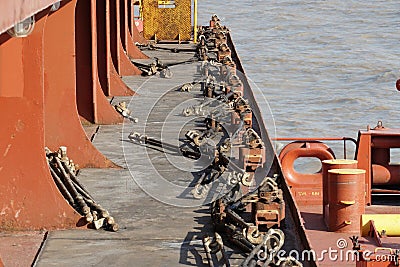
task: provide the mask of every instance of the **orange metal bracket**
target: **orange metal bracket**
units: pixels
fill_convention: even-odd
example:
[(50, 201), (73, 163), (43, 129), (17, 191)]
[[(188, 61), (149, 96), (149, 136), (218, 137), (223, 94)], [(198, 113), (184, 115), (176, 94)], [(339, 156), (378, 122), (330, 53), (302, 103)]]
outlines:
[(356, 151), (356, 158), (354, 159), (358, 160), (358, 168), (366, 170), (365, 179), (366, 204), (371, 206), (372, 200), (371, 192), (372, 178), (371, 167), (372, 163), (371, 158), (371, 135), (367, 132), (363, 131), (359, 131), (358, 136), (358, 142), (357, 140), (358, 145)]
[(58, 11), (50, 14), (47, 20), (44, 32), (44, 65), (45, 81), (44, 85), (45, 103), (45, 144), (53, 151), (57, 150), (60, 146), (64, 146), (68, 147), (68, 154), (81, 168), (90, 167), (116, 167), (116, 165), (108, 159), (96, 149), (86, 135), (79, 119), (76, 104), (75, 81), (75, 61), (73, 57), (75, 53), (75, 26), (74, 24), (76, 0), (74, 0), (63, 4)]
[(75, 13), (75, 36), (76, 58), (76, 76), (77, 102), (78, 110), (80, 115), (89, 122), (101, 124), (109, 124), (122, 123), (123, 119), (114, 109), (110, 104), (104, 95), (98, 75), (97, 50), (96, 0), (86, 1), (77, 1)]
[(0, 228), (13, 230), (20, 229), (42, 229), (69, 228), (75, 226), (80, 217), (69, 205), (57, 188), (50, 174), (44, 151), (44, 115), (43, 52), (43, 31), (48, 10), (36, 14), (36, 22), (34, 30), (27, 38), (10, 38), (5, 32), (0, 37), (0, 108), (3, 115), (0, 118), (1, 129), (0, 134)]
[(131, 90), (121, 79), (114, 67), (111, 59), (110, 48), (110, 32), (109, 9), (109, 5), (108, 1), (98, 1), (96, 4), (96, 8), (97, 30), (97, 48), (98, 64), (99, 78), (103, 91), (106, 96), (127, 95), (134, 95), (134, 91)]
[(129, 58), (134, 59), (145, 59), (149, 58), (147, 55), (143, 54), (140, 50), (134, 43), (129, 31), (128, 21), (129, 17), (128, 4), (128, 0), (123, 0), (120, 7), (120, 15), (121, 21), (120, 19), (121, 31), (121, 38), (123, 46)]
[(370, 221), (370, 228), (369, 235), (374, 238), (374, 240), (379, 247), (382, 247), (382, 243), (383, 243), (377, 229), (376, 229), (375, 225), (374, 220), (370, 220), (369, 223)]
[(147, 44), (148, 42), (148, 40), (144, 38), (142, 34), (140, 33), (139, 32), (135, 24), (134, 17), (134, 4), (135, 0), (129, 0), (129, 4), (130, 10), (128, 18), (129, 18), (129, 24), (128, 22), (130, 33), (131, 35), (134, 43)]
[(124, 51), (121, 40), (120, 13), (120, 0), (109, 0), (110, 6), (110, 32), (111, 40), (110, 44), (112, 59), (113, 62), (119, 75), (123, 76), (136, 75), (142, 74), (141, 72), (136, 66), (132, 64), (130, 60)]

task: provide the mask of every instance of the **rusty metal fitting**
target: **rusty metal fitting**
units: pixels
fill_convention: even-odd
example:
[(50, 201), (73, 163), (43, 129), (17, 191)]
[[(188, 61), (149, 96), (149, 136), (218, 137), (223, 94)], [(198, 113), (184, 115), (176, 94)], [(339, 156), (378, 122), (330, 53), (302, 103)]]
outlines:
[(230, 172), (228, 175), (228, 181), (230, 185), (237, 185), (235, 184), (239, 183), (240, 180), (236, 172)]
[(212, 15), (212, 16), (209, 23), (210, 28), (213, 29), (215, 27), (215, 23), (220, 22), (220, 20), (216, 14)]
[(250, 128), (246, 130), (245, 135), (245, 144), (249, 146), (249, 148), (263, 148), (264, 146), (264, 144), (262, 140), (254, 129)]
[(255, 223), (260, 231), (263, 227), (267, 229), (273, 227), (280, 227), (282, 222), (285, 217), (285, 207), (283, 201), (279, 203), (275, 202), (263, 203), (263, 201), (259, 201), (254, 203), (254, 219)]
[(244, 89), (243, 84), (241, 80), (237, 80), (239, 81), (234, 81), (236, 82), (231, 84), (232, 90), (233, 91), (240, 91), (242, 94), (243, 96)]
[(248, 229), (250, 226), (250, 224), (248, 223), (239, 215), (230, 207), (226, 207), (225, 211), (226, 215), (226, 218), (232, 221), (236, 224), (243, 228), (244, 229)]
[(118, 112), (124, 116), (125, 117), (129, 116), (131, 113), (131, 112), (127, 107), (127, 106), (126, 102), (119, 102), (118, 104), (114, 106), (117, 112)]
[(243, 185), (248, 187), (252, 185), (253, 181), (253, 176), (246, 172), (245, 171), (242, 175), (241, 173), (241, 177), (240, 181)]
[(107, 228), (106, 229), (113, 232), (117, 232), (119, 229), (119, 225), (117, 223), (113, 223), (115, 224), (107, 225)]
[(195, 199), (203, 199), (207, 195), (209, 187), (206, 185), (196, 184), (194, 188), (191, 191), (191, 193)]
[(234, 107), (236, 112), (240, 113), (239, 114), (243, 112), (249, 108), (249, 105), (247, 100), (242, 97), (237, 97), (239, 98), (235, 99)]
[(243, 92), (241, 91), (233, 91), (233, 93), (232, 100), (235, 101), (238, 99), (243, 97)]
[(138, 122), (138, 118), (134, 118), (131, 116), (131, 112), (127, 107), (127, 106), (126, 102), (120, 102), (116, 105), (114, 105), (115, 110), (123, 116), (123, 117), (128, 119), (134, 123), (136, 123)]
[(242, 82), (238, 76), (234, 74), (230, 73), (230, 74), (227, 78), (227, 82), (231, 85), (235, 85), (242, 84)]
[(68, 160), (67, 153), (67, 147), (63, 146), (60, 146), (58, 152), (58, 154), (61, 160), (65, 162), (68, 162), (69, 158)]
[(250, 172), (254, 172), (257, 168), (262, 166), (264, 164), (265, 160), (265, 148), (250, 148), (242, 147), (240, 148), (239, 149), (239, 161), (243, 169), (244, 169)]
[(98, 215), (97, 211), (93, 210), (95, 211), (92, 211), (93, 220), (96, 221), (98, 220), (98, 216), (96, 215)]
[(200, 34), (198, 38), (199, 40), (199, 45), (204, 46), (202, 45), (206, 45), (206, 38), (202, 33), (201, 36)]
[(245, 234), (247, 239), (253, 244), (261, 244), (264, 238), (264, 235), (260, 233), (257, 226), (252, 225), (248, 228), (247, 229)]
[[(219, 47), (223, 44), (227, 45), (227, 38), (226, 38), (224, 33), (220, 32), (217, 32), (215, 35), (215, 39), (213, 40), (214, 42), (214, 46), (218, 48)], [(223, 59), (222, 57), (221, 62)]]
[[(270, 266), (271, 262), (273, 266), (285, 266), (287, 265), (282, 265), (275, 263), (278, 261), (287, 261), (288, 258), (275, 257), (275, 255), (282, 247), (284, 243), (285, 239), (284, 233), (278, 229), (271, 229), (263, 235), (261, 241), (258, 245), (254, 247), (246, 258), (240, 266), (246, 267), (253, 266), (261, 266), (256, 264), (262, 263), (258, 257), (255, 257), (262, 253), (266, 260), (262, 266)], [(300, 262), (300, 266), (302, 266)]]
[(215, 233), (215, 237), (213, 238), (212, 238), (207, 235), (202, 238), (204, 250), (205, 250), (209, 266), (215, 267), (220, 266), (230, 266), (229, 261), (226, 255), (222, 238), (218, 233)]
[(285, 239), (285, 235), (283, 231), (279, 229), (274, 229), (272, 228), (268, 230), (267, 235), (268, 235), (275, 240), (272, 242), (267, 242), (266, 244), (268, 249), (272, 249), (276, 251), (280, 250), (283, 247)]
[(112, 217), (110, 216), (105, 218), (108, 225), (109, 224), (110, 225), (115, 224), (115, 219)]
[(103, 218), (108, 218), (110, 216), (107, 210), (102, 209), (101, 211), (100, 209), (100, 216)]
[(84, 205), (81, 209), (83, 214), (85, 215), (89, 213), (90, 213), (90, 208), (86, 205)]
[(246, 112), (242, 115), (243, 119), (245, 128), (252, 128), (252, 112)]
[(160, 77), (162, 78), (171, 79), (173, 75), (173, 73), (169, 67), (167, 67), (163, 68), (160, 72)]
[(229, 56), (227, 56), (223, 58), (222, 62), (224, 65), (228, 65), (235, 64), (231, 57)]
[(372, 129), (375, 130), (382, 130), (386, 128), (383, 126), (383, 123), (380, 119), (377, 123), (377, 125)]
[(206, 112), (203, 110), (203, 106), (201, 105), (199, 106), (194, 106), (188, 107), (184, 109), (183, 108), (182, 115), (184, 115), (186, 117), (196, 115), (204, 116)]
[(283, 201), (283, 193), (281, 189), (279, 189), (278, 185), (274, 178), (268, 177), (266, 177), (260, 185), (258, 195), (261, 198), (268, 200), (269, 202), (273, 202), (274, 201), (279, 202)]
[(221, 65), (220, 68), (219, 73), (220, 71), (220, 76), (222, 77), (226, 77), (229, 73), (230, 71), (229, 66), (225, 65)]
[(93, 219), (93, 215), (91, 213), (87, 213), (89, 214), (86, 214), (85, 218), (87, 223), (92, 223), (94, 218)]
[(226, 56), (231, 56), (231, 52), (228, 48), (228, 50), (220, 51), (220, 49), (217, 53), (217, 59), (220, 63)]
[(182, 85), (180, 89), (182, 93), (183, 92), (189, 92), (193, 89), (194, 85), (193, 83), (186, 83)]
[(202, 136), (198, 131), (194, 130), (190, 130), (186, 132), (185, 137), (195, 144), (196, 146), (200, 146), (201, 145), (203, 140)]
[(147, 137), (146, 135), (143, 135), (137, 132), (131, 132), (128, 137), (132, 142), (140, 143), (141, 144), (145, 144)]
[(220, 20), (217, 14), (213, 14), (211, 18), (211, 21), (218, 22), (216, 21), (220, 21)]

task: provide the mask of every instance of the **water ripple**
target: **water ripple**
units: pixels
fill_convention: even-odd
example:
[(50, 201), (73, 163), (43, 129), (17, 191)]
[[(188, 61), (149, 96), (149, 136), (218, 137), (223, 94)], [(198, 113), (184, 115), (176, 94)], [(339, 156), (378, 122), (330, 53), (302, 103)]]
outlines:
[(358, 129), (365, 129), (366, 125), (375, 125), (377, 120), (383, 120), (388, 126), (400, 128), (400, 119), (397, 106), (400, 101), (400, 93), (395, 90), (394, 83), (400, 76), (399, 64), (400, 48), (398, 41), (398, 30), (400, 26), (400, 3), (396, 0), (378, 0), (374, 1), (354, 0), (344, 1), (338, 0), (326, 1), (314, 0), (310, 1), (290, 0), (219, 1), (204, 0), (199, 2), (200, 18), (201, 24), (207, 24), (210, 16), (214, 13), (219, 14), (225, 24), (231, 28), (236, 45), (248, 75), (263, 91), (271, 106), (277, 126), (277, 135), (282, 136), (314, 136), (318, 135), (331, 136), (343, 135), (356, 137)]

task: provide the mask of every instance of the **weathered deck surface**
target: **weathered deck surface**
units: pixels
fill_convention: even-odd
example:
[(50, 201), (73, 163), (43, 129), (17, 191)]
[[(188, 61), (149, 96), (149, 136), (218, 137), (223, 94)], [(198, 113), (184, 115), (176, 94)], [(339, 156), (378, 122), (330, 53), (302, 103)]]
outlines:
[[(160, 126), (165, 120), (165, 116), (182, 100), (181, 93), (174, 90), (174, 86), (192, 81), (196, 72), (196, 63), (175, 66), (171, 68), (174, 74), (173, 79), (163, 79), (158, 76), (150, 77), (124, 77), (125, 82), (140, 95), (132, 97), (115, 97), (112, 102), (127, 101), (134, 117), (139, 117), (139, 123), (133, 124), (128, 120), (122, 125), (101, 126), (93, 141), (94, 145), (110, 159), (122, 167), (122, 169), (82, 169), (79, 177), (93, 195), (94, 199), (110, 212), (120, 226), (120, 231), (115, 233), (102, 230), (72, 230), (51, 232), (37, 262), (37, 266), (203, 266), (204, 259), (197, 252), (202, 250), (201, 238), (211, 225), (208, 207), (204, 206), (187, 208), (180, 207), (186, 203), (185, 197), (173, 199), (167, 188), (160, 186), (160, 180), (155, 179), (158, 171), (165, 178), (173, 183), (184, 187), (189, 185), (193, 180), (191, 173), (180, 170), (169, 163), (163, 152), (129, 142), (128, 135), (133, 130), (154, 137), (160, 138)], [(171, 53), (167, 51), (147, 51), (150, 56), (158, 56), (165, 63), (184, 61), (193, 57), (193, 53)], [(169, 133), (162, 137), (164, 141), (177, 144), (174, 127), (170, 127)], [(146, 183), (149, 194), (145, 193), (137, 184)], [(166, 204), (153, 198), (164, 198), (173, 205)], [(170, 94), (158, 103), (159, 98), (166, 93)]]
[[(326, 257), (318, 262), (319, 266), (333, 266), (339, 262), (341, 266), (355, 266), (356, 263), (355, 258), (345, 254), (351, 252), (352, 245), (349, 237), (355, 235), (359, 235), (359, 233), (349, 233), (329, 232), (327, 227), (324, 222), (322, 212), (322, 205), (299, 205), (299, 207), (304, 223), (306, 233), (317, 255), (323, 255), (321, 251), (332, 249), (343, 252), (342, 254), (337, 253), (338, 258), (330, 257), (332, 258)], [(395, 214), (399, 212), (400, 208), (399, 209), (400, 204), (391, 202), (389, 205), (385, 205), (378, 202), (370, 206), (366, 206), (365, 214)], [(382, 237), (383, 247), (395, 249), (400, 249), (400, 237), (387, 237), (383, 238)], [(359, 241), (363, 248), (370, 251), (374, 251), (377, 245), (374, 239), (369, 237), (360, 237)], [(341, 239), (346, 241), (348, 245), (344, 248), (338, 248), (337, 241)]]
[[(199, 79), (198, 72), (199, 63), (193, 60), (194, 52), (175, 53), (164, 50), (147, 50), (146, 53), (152, 58), (157, 57), (165, 64), (174, 64), (171, 68), (173, 75), (172, 79), (161, 78), (159, 74), (151, 77), (134, 76), (123, 78), (125, 83), (138, 94), (132, 97), (116, 97), (111, 100), (112, 105), (122, 101), (127, 102), (133, 116), (140, 120), (136, 124), (126, 119), (123, 125), (106, 125), (86, 127), (88, 136), (102, 153), (122, 168), (118, 169), (80, 169), (79, 177), (96, 201), (111, 213), (121, 228), (115, 233), (103, 230), (79, 229), (49, 232), (40, 251), (35, 255), (41, 244), (45, 232), (3, 234), (2, 240), (9, 240), (0, 247), (1, 256), (7, 266), (28, 266), (37, 255), (33, 266), (207, 266), (201, 239), (204, 235), (213, 233), (209, 208), (202, 200), (194, 200), (189, 191), (198, 177), (198, 171), (209, 165), (207, 162), (195, 161), (183, 157), (173, 146), (179, 146), (180, 142), (187, 130), (202, 127), (195, 118), (181, 116), (183, 108), (197, 104), (201, 100), (198, 83), (192, 92), (182, 92), (178, 89), (184, 84)], [(285, 228), (286, 241), (284, 247), (287, 251), (302, 248), (293, 219), (287, 206)], [(132, 143), (127, 136), (132, 132), (138, 132), (172, 145), (170, 149)], [(234, 255), (231, 248), (225, 247), (232, 266), (238, 266), (245, 255), (237, 251)], [(153, 60), (134, 60), (143, 64), (149, 64)], [(191, 44), (177, 46), (185, 49), (194, 48)], [(267, 158), (272, 161), (275, 157), (271, 149)], [(165, 47), (178, 47), (175, 45), (161, 45)], [(254, 99), (249, 100), (254, 103)]]
[(6, 267), (23, 266), (30, 266), (35, 259), (36, 254), (40, 247), (44, 237), (46, 231), (24, 231), (18, 232), (13, 231), (9, 232), (0, 232), (0, 241), (0, 266), (2, 266), (2, 262)]
[[(115, 97), (112, 101), (113, 105), (124, 100), (132, 112), (132, 116), (140, 120), (136, 124), (126, 119), (124, 125), (101, 125), (93, 138), (94, 145), (111, 160), (123, 168), (119, 169), (84, 169), (80, 171), (79, 177), (89, 190), (96, 201), (109, 211), (120, 226), (120, 231), (115, 233), (98, 230), (71, 230), (50, 232), (36, 263), (36, 266), (198, 266), (208, 266), (201, 240), (204, 235), (213, 233), (209, 208), (202, 200), (194, 200), (189, 191), (198, 178), (198, 171), (209, 165), (207, 162), (195, 161), (183, 157), (174, 147), (180, 145), (179, 140), (183, 138), (187, 130), (201, 127), (195, 117), (185, 117), (181, 115), (183, 109), (199, 103), (202, 98), (197, 84), (192, 92), (183, 92), (179, 90), (182, 85), (199, 79), (198, 72), (199, 63), (192, 60), (195, 53), (185, 52), (175, 53), (164, 50), (147, 50), (146, 53), (152, 58), (157, 57), (165, 64), (174, 64), (171, 68), (173, 75), (172, 79), (161, 78), (159, 74), (149, 78), (140, 76), (124, 77), (124, 82), (138, 94), (132, 97)], [(286, 241), (284, 248), (288, 251), (292, 249), (299, 250), (302, 246), (296, 232), (296, 228), (287, 206), (285, 228)], [(170, 149), (132, 143), (128, 137), (131, 132), (137, 132), (170, 144)], [(237, 251), (233, 254), (231, 248), (225, 247), (232, 266), (238, 266), (243, 259), (243, 254)], [(134, 60), (143, 64), (149, 64), (152, 60)], [(272, 162), (274, 155), (271, 149), (267, 158)], [(187, 44), (178, 46), (186, 49), (193, 46)], [(259, 172), (265, 177), (267, 169)], [(176, 45), (163, 45), (163, 47), (176, 47)], [(211, 190), (222, 190), (218, 187)], [(249, 101), (254, 104), (254, 98)]]

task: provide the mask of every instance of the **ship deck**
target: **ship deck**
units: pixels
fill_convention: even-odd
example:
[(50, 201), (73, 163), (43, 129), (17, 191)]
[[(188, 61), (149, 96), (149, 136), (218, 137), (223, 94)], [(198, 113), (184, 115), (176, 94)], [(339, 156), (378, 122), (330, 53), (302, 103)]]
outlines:
[[(359, 236), (359, 232), (351, 233), (329, 232), (323, 218), (322, 209), (322, 205), (299, 205), (300, 212), (304, 222), (304, 226), (307, 237), (310, 241), (311, 247), (316, 253), (317, 256), (322, 254), (323, 250), (329, 251), (329, 249), (339, 251), (335, 254), (338, 258), (325, 256), (322, 260), (318, 262), (318, 266), (333, 266), (339, 262), (341, 266), (355, 266), (356, 262), (352, 256), (345, 254), (350, 252), (352, 248), (352, 244), (349, 237), (354, 236)], [(392, 201), (389, 206), (383, 199), (373, 202), (371, 206), (366, 206), (365, 214), (398, 214), (400, 205), (397, 201), (394, 206)], [(400, 237), (381, 237), (382, 247), (394, 249), (400, 249)], [(379, 246), (372, 237), (360, 237), (359, 240), (360, 245), (366, 250), (373, 251)], [(346, 240), (344, 248), (338, 248), (338, 240)], [(341, 255), (340, 251), (344, 251)]]
[[(133, 60), (143, 64), (150, 64), (157, 57), (165, 64), (171, 64), (172, 79), (162, 78), (159, 73), (150, 77), (140, 76), (123, 77), (125, 84), (137, 93), (133, 96), (113, 97), (110, 101), (112, 105), (126, 101), (132, 117), (138, 118), (137, 124), (125, 118), (124, 124), (112, 125), (86, 125), (85, 129), (88, 137), (100, 152), (121, 167), (108, 169), (80, 169), (78, 177), (92, 195), (95, 201), (108, 210), (120, 227), (118, 232), (80, 228), (67, 230), (2, 233), (2, 242), (0, 246), (0, 256), (6, 266), (101, 266), (208, 266), (202, 242), (204, 235), (214, 235), (208, 201), (194, 199), (190, 193), (191, 188), (199, 177), (198, 171), (203, 168), (180, 154), (174, 147), (178, 147), (187, 130), (202, 127), (198, 120), (181, 115), (183, 108), (197, 104), (203, 99), (200, 90), (200, 84), (196, 84), (191, 92), (181, 92), (180, 85), (199, 80), (198, 68), (200, 63), (193, 60), (194, 52), (187, 52), (194, 48), (194, 44), (162, 44), (163, 48), (181, 48), (186, 51), (177, 53), (167, 50), (144, 50), (150, 59)], [(290, 213), (292, 209), (287, 206), (284, 232), (286, 236), (284, 249), (288, 251), (292, 249), (300, 250), (303, 245), (296, 232), (297, 226)], [(132, 142), (128, 137), (131, 132), (137, 132), (162, 141), (170, 146), (162, 148)], [(237, 266), (242, 262), (244, 254), (230, 244), (224, 244), (231, 266)], [(251, 91), (248, 91), (250, 103), (255, 104)], [(272, 149), (269, 154), (272, 160), (274, 156)]]
[[(39, 231), (2, 233), (2, 243), (0, 247), (0, 254), (5, 266), (28, 266), (34, 261), (35, 266), (111, 266), (204, 266), (203, 259), (199, 254), (202, 249), (202, 236), (211, 230), (212, 225), (208, 206), (199, 205), (187, 208), (181, 206), (178, 198), (175, 206), (156, 200), (157, 195), (168, 195), (167, 189), (160, 188), (151, 177), (155, 177), (159, 171), (172, 183), (182, 186), (189, 186), (194, 180), (193, 174), (178, 169), (168, 162), (162, 151), (135, 144), (129, 141), (128, 134), (133, 130), (155, 137), (160, 137), (160, 126), (169, 112), (185, 98), (193, 98), (192, 94), (188, 93), (182, 99), (182, 93), (175, 90), (177, 85), (193, 81), (196, 71), (196, 62), (172, 67), (173, 79), (160, 78), (159, 75), (148, 77), (139, 76), (123, 77), (126, 84), (138, 94), (133, 97), (115, 97), (109, 100), (114, 104), (125, 100), (128, 104), (133, 116), (140, 119), (135, 125), (126, 119), (124, 124), (114, 125), (86, 126), (86, 131), (95, 146), (109, 159), (120, 166), (120, 169), (81, 169), (78, 176), (97, 202), (110, 212), (121, 228), (118, 232), (90, 229), (86, 230), (78, 229), (54, 231)], [(190, 60), (194, 53), (172, 53), (168, 51), (145, 51), (151, 57), (158, 57), (168, 64)], [(143, 191), (135, 180), (144, 182), (149, 181), (147, 190), (153, 191), (148, 194)], [(173, 143), (179, 141), (172, 133), (167, 137), (163, 136), (165, 142)], [(164, 94), (167, 95), (161, 100), (168, 102), (154, 107)], [(194, 48), (190, 43), (179, 47)], [(152, 60), (139, 60), (143, 63), (150, 63)], [(158, 168), (150, 168), (151, 163)]]
[[(184, 121), (185, 117), (181, 115), (182, 109), (177, 107), (183, 102), (199, 96), (199, 91), (187, 92), (180, 92), (179, 86), (199, 78), (197, 72), (198, 62), (192, 62), (193, 52), (172, 53), (166, 50), (150, 50), (144, 52), (151, 58), (158, 57), (164, 64), (189, 62), (172, 66), (173, 79), (161, 78), (159, 74), (150, 77), (138, 76), (123, 77), (124, 83), (138, 94), (133, 96), (115, 97), (109, 100), (113, 105), (123, 101), (129, 104), (128, 109), (132, 111), (132, 117), (138, 117), (138, 122), (134, 123), (127, 119), (120, 125), (90, 125), (85, 127), (88, 137), (102, 154), (121, 167), (108, 169), (80, 169), (78, 177), (98, 203), (108, 210), (121, 228), (118, 232), (80, 228), (68, 230), (3, 233), (0, 254), (5, 266), (28, 266), (33, 262), (32, 266), (195, 266), (208, 266), (203, 250), (202, 238), (206, 234), (213, 235), (209, 206), (204, 204), (202, 200), (194, 200), (187, 188), (197, 180), (196, 172), (188, 172), (181, 166), (177, 166), (183, 157), (178, 153), (134, 143), (127, 138), (131, 131), (142, 133), (170, 144), (179, 145), (179, 138), (183, 138), (186, 130), (198, 127), (196, 121)], [(244, 258), (239, 254), (233, 254), (228, 248), (231, 263)], [(180, 44), (178, 48), (193, 49), (193, 44)], [(146, 64), (151, 63), (152, 59), (134, 61)], [(177, 47), (177, 44), (163, 47)], [(167, 124), (171, 127), (161, 127)], [(179, 125), (185, 125), (181, 130)]]
[[(128, 119), (121, 125), (100, 125), (93, 137), (93, 144), (112, 161), (122, 167), (121, 169), (84, 169), (80, 171), (79, 178), (86, 186), (96, 201), (109, 211), (120, 226), (120, 230), (114, 233), (102, 230), (77, 230), (55, 231), (49, 233), (46, 243), (37, 260), (37, 266), (66, 265), (80, 265), (85, 261), (88, 265), (105, 266), (203, 266), (203, 258), (198, 254), (202, 249), (202, 237), (204, 233), (211, 232), (211, 222), (208, 206), (200, 206), (185, 208), (178, 203), (174, 206), (155, 199), (168, 194), (166, 187), (161, 189), (154, 178), (160, 173), (173, 184), (188, 186), (193, 182), (192, 173), (180, 170), (172, 165), (164, 155), (163, 151), (132, 143), (127, 137), (132, 130), (160, 139), (161, 130), (160, 126), (166, 119), (164, 115), (169, 114), (173, 108), (182, 101), (182, 93), (176, 90), (175, 86), (194, 80), (196, 71), (196, 63), (172, 67), (173, 79), (162, 78), (158, 75), (150, 77), (124, 77), (125, 83), (139, 95), (132, 97), (116, 97), (112, 99), (112, 105), (125, 100), (128, 104), (133, 116), (139, 118), (138, 123), (133, 124)], [(146, 51), (150, 57), (159, 57), (165, 64), (186, 61), (193, 57), (193, 53), (173, 53), (166, 51)], [(177, 139), (172, 132), (163, 137), (163, 142), (176, 143)], [(138, 185), (145, 182), (146, 194)], [(193, 98), (189, 92), (184, 98)], [(152, 60), (141, 60), (143, 64)], [(167, 103), (157, 102), (161, 99)], [(191, 45), (185, 45), (186, 49)]]

